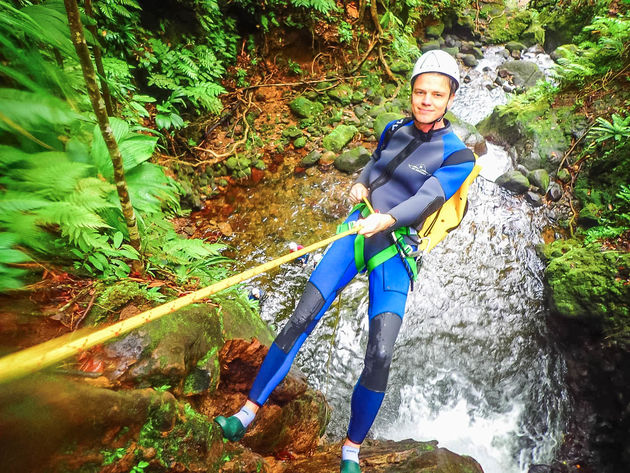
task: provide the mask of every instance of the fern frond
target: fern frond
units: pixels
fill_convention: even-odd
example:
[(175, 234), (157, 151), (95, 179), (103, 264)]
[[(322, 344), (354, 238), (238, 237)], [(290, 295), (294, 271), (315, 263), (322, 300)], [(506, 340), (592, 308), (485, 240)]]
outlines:
[(20, 175), (23, 190), (33, 192), (41, 196), (46, 197), (54, 201), (63, 200), (74, 191), (78, 180), (86, 176), (92, 167), (86, 164), (70, 161), (66, 153), (58, 152), (45, 152), (33, 155), (32, 160), (32, 167), (21, 171)]
[(36, 210), (49, 205), (50, 201), (42, 198), (32, 193), (16, 191), (6, 191), (0, 195), (0, 222), (10, 217), (16, 212), (26, 212)]

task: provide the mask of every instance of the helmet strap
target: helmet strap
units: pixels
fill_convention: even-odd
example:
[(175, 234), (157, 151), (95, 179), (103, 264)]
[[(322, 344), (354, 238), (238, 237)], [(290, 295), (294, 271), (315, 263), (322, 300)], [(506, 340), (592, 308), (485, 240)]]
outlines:
[(421, 134), (421, 140), (427, 142), (431, 140), (435, 125), (439, 122), (444, 119), (445, 116), (448, 111), (448, 108), (446, 107), (443, 114), (438, 118), (432, 122), (431, 123), (431, 128), (426, 132), (421, 131), (423, 130), (418, 130)]

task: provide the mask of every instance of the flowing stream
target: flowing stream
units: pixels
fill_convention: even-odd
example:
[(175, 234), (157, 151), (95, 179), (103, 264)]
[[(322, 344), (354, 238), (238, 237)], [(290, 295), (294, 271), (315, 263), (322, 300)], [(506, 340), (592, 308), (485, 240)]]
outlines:
[[(425, 257), (415, 290), (411, 293), (393, 361), (387, 395), (370, 435), (391, 439), (439, 440), (440, 446), (477, 458), (486, 473), (509, 473), (526, 472), (530, 464), (550, 462), (561, 437), (568, 403), (563, 385), (564, 364), (549, 339), (545, 323), (546, 312), (543, 303), (542, 264), (535, 250), (547, 221), (544, 209), (535, 209), (491, 182), (512, 166), (506, 151), (489, 143), (489, 152), (477, 161), (485, 168), (470, 190), (468, 212), (461, 226)], [(306, 245), (332, 234), (336, 225), (349, 209), (343, 199), (352, 179), (335, 172), (296, 176), (288, 171), (257, 190), (251, 199), (241, 203), (231, 221), (234, 227), (247, 230), (238, 236), (239, 262), (247, 267), (286, 253), (291, 239)], [(367, 307), (367, 279), (363, 274), (348, 285), (300, 351), (296, 362), (314, 387), (324, 392), (333, 409), (328, 433), (335, 439), (345, 435), (352, 389), (361, 371), (368, 332)], [(251, 282), (267, 292), (260, 309), (264, 319), (280, 328), (295, 306), (317, 256), (312, 254), (308, 264), (293, 263)], [(503, 61), (498, 48), (489, 48), (479, 66), (468, 72), (471, 79), (462, 89), (453, 112), (473, 124), (487, 116), (495, 105), (507, 102), (502, 89), (487, 90), (497, 66)]]

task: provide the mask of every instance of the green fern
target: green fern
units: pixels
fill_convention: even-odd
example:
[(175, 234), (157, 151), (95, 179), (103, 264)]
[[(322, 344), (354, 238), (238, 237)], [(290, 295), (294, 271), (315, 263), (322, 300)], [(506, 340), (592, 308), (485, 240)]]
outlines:
[(30, 257), (23, 252), (15, 248), (18, 241), (17, 235), (10, 233), (0, 233), (0, 292), (19, 288), (23, 285), (21, 279), (27, 271), (10, 266), (13, 264), (30, 261)]

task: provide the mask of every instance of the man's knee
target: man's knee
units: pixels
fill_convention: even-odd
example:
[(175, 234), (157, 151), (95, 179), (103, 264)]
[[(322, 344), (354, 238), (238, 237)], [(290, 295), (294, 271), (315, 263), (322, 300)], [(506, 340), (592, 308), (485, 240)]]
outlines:
[(289, 352), (299, 337), (304, 333), (314, 320), (324, 305), (325, 301), (323, 296), (314, 284), (309, 281), (293, 314), (276, 339), (275, 342), (285, 353)]
[(365, 360), (365, 366), (361, 378), (361, 384), (370, 390), (383, 392), (386, 389), (390, 366), (393, 355), (394, 346), (402, 321), (402, 320), (396, 313), (386, 312), (373, 317), (370, 323), (370, 329), (368, 345)]

